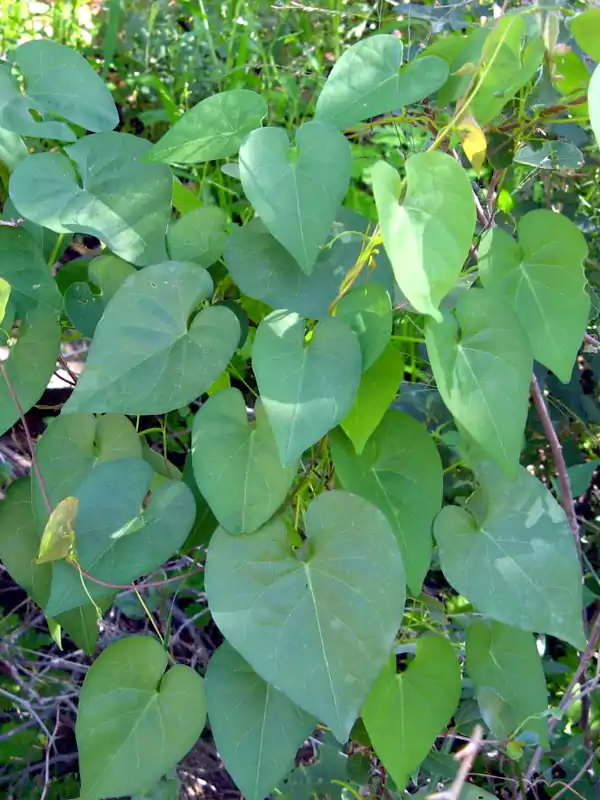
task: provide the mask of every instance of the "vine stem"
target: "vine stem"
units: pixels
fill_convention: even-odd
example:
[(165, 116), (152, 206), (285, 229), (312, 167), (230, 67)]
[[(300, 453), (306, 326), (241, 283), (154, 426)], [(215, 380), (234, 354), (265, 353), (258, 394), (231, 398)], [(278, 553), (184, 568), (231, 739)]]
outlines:
[(571, 486), (561, 444), (551, 419), (549, 411), (537, 379), (533, 374), (531, 384), (531, 395), (546, 438), (553, 456), (559, 483), (561, 498), (561, 504), (564, 510), (574, 541), (581, 567), (583, 570), (583, 560), (577, 518), (572, 496)]
[(457, 774), (448, 790), (428, 795), (427, 800), (459, 800), (462, 789), (465, 784), (472, 769), (473, 763), (483, 744), (483, 726), (477, 725), (474, 729), (470, 740), (465, 747), (455, 754), (454, 758), (461, 762)]
[[(36, 456), (34, 443), (25, 415), (24, 411), (8, 373), (4, 361), (0, 361), (0, 373), (5, 382), (19, 416), (26, 438), (32, 467), (39, 484), (44, 502), (48, 515), (52, 514), (53, 506), (48, 493), (47, 487)], [(118, 584), (107, 582), (97, 578), (84, 570), (77, 564), (72, 561), (67, 561), (76, 569), (89, 580), (103, 587), (120, 590), (138, 591), (150, 588), (157, 588), (191, 576), (203, 571), (202, 567), (192, 572), (176, 576), (160, 581), (151, 581), (139, 584)]]

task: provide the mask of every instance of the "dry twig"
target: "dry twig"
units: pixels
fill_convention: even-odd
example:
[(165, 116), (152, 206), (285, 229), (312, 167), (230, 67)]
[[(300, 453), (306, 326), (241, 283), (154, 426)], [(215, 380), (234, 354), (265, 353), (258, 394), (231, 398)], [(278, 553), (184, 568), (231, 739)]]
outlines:
[(428, 795), (427, 800), (459, 800), (462, 789), (466, 782), (468, 777), (471, 772), (474, 761), (483, 744), (483, 728), (477, 725), (474, 729), (470, 740), (467, 745), (455, 754), (455, 758), (461, 762), (457, 774), (448, 790)]

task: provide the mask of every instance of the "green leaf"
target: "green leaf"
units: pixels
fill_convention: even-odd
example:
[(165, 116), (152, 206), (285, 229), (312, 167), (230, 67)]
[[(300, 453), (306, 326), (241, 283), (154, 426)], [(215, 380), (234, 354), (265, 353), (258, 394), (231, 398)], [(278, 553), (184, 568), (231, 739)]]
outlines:
[[(65, 311), (75, 328), (90, 338), (94, 337), (95, 329), (109, 301), (128, 277), (137, 271), (132, 265), (113, 255), (98, 256), (90, 261), (87, 271), (87, 276), (89, 283), (76, 281), (70, 284), (64, 293), (64, 301)], [(95, 292), (92, 292), (91, 284), (95, 287)]]
[(363, 371), (367, 370), (381, 355), (389, 341), (392, 332), (393, 318), (392, 305), (390, 296), (384, 287), (374, 282), (370, 282), (363, 286), (354, 288), (339, 301), (336, 307), (336, 316), (348, 325), (358, 337), (362, 353)]
[[(58, 233), (86, 233), (96, 236), (121, 258), (139, 266), (146, 266), (166, 259), (165, 234), (171, 214), (172, 190), (172, 174), (167, 166), (144, 163), (143, 159), (150, 145), (147, 141), (128, 134), (111, 132), (86, 136), (65, 149), (69, 158), (59, 153), (38, 153), (30, 156), (18, 165), (10, 179), (10, 196), (19, 213), (27, 219)], [(82, 186), (77, 182), (71, 158), (81, 178)]]
[[(105, 461), (142, 458), (140, 440), (131, 422), (125, 416), (109, 414), (97, 418), (90, 414), (61, 415), (53, 420), (36, 444), (35, 453), (50, 501), (53, 507), (66, 497), (72, 496), (83, 479), (96, 465)], [(32, 482), (32, 506), (37, 520), (43, 524), (48, 516), (43, 496), (34, 472)]]
[(206, 98), (185, 113), (167, 133), (153, 147), (149, 155), (150, 161), (184, 164), (193, 164), (220, 159), (236, 155), (246, 135), (260, 126), (268, 111), (268, 106), (264, 98), (254, 92), (242, 89), (236, 89), (216, 94)]
[(200, 492), (198, 485), (193, 472), (193, 464), (192, 453), (188, 452), (185, 462), (182, 477), (183, 482), (189, 487), (194, 496), (196, 504), (196, 515), (194, 524), (182, 548), (182, 552), (186, 552), (193, 548), (203, 545), (207, 545), (212, 535), (218, 526), (218, 522), (214, 516), (205, 498)]
[(347, 800), (347, 796), (340, 785), (339, 781), (349, 781), (348, 768), (348, 758), (331, 734), (326, 732), (322, 742), (312, 744), (315, 752), (315, 760), (308, 764), (301, 764), (297, 767), (283, 780), (275, 797), (282, 795), (282, 800), (313, 800), (325, 797), (335, 800)]
[(362, 360), (358, 338), (346, 324), (335, 318), (328, 318), (318, 323), (311, 333), (310, 341), (305, 343), (305, 321), (296, 314), (276, 310), (260, 323), (253, 346), (252, 364), (262, 401), (274, 434), (281, 462), (285, 466), (293, 465), (306, 449), (316, 442), (343, 419), (353, 406), (358, 388), (362, 369)]
[[(20, 328), (16, 342), (11, 345), (10, 353), (4, 365), (13, 389), (24, 412), (28, 411), (41, 397), (54, 370), (59, 353), (60, 335), (61, 330), (56, 313), (42, 306), (38, 306), (27, 313), (25, 320), (21, 321)], [(10, 429), (20, 416), (6, 381), (0, 376), (0, 435)]]
[(595, 60), (596, 62), (600, 62), (600, 8), (590, 8), (570, 19), (570, 29), (572, 34), (580, 48)]
[(230, 533), (253, 532), (269, 520), (283, 503), (296, 475), (297, 463), (287, 468), (281, 466), (275, 440), (260, 399), (255, 406), (256, 423), (248, 424), (244, 397), (238, 389), (230, 388), (218, 392), (204, 403), (196, 415), (192, 435), (192, 459), (195, 478), (202, 493), (222, 527)]
[(130, 276), (109, 303), (97, 327), (83, 374), (64, 410), (68, 413), (87, 411), (111, 411), (129, 414), (160, 414), (184, 406), (206, 391), (227, 365), (237, 346), (239, 338), (239, 323), (234, 313), (223, 305), (206, 307), (190, 319), (202, 301), (211, 295), (213, 288), (212, 280), (207, 272), (197, 265), (177, 262), (164, 262), (145, 269)]
[(73, 552), (74, 544), (74, 524), (78, 512), (79, 502), (77, 498), (67, 497), (62, 500), (52, 511), (44, 528), (36, 560), (37, 564), (48, 563), (65, 558)]
[(391, 262), (398, 285), (417, 312), (431, 315), (436, 320), (440, 320), (439, 304), (457, 282), (464, 262), (469, 253), (475, 228), (476, 216), (473, 194), (467, 175), (457, 162), (449, 155), (436, 151), (412, 155), (406, 162), (406, 192), (402, 200), (403, 183), (395, 169), (383, 161), (377, 162), (372, 171), (373, 189), (385, 248)]
[(317, 720), (304, 712), (259, 676), (230, 645), (224, 642), (211, 657), (206, 674), (206, 687), (208, 714), (215, 743), (223, 762), (247, 800), (264, 800), (293, 767), (297, 750), (316, 728)]
[(0, 325), (4, 322), (6, 315), (8, 303), (9, 303), (11, 294), (11, 286), (5, 279), (0, 277)]
[[(13, 580), (22, 587), (39, 606), (43, 608), (49, 596), (52, 576), (52, 568), (50, 564), (36, 564), (36, 558), (40, 545), (40, 534), (32, 512), (30, 485), (29, 479), (20, 479), (8, 488), (5, 499), (0, 507), (0, 559)], [(87, 653), (93, 653), (98, 635), (98, 629), (95, 608), (88, 601), (84, 606), (59, 615), (55, 622), (64, 628), (77, 645)]]
[[(153, 477), (152, 468), (142, 460), (125, 459), (100, 464), (82, 480), (74, 494), (79, 500), (79, 510), (75, 526), (75, 549), (78, 563), (82, 569), (102, 581), (120, 584), (127, 584), (160, 566), (176, 552), (184, 542), (194, 522), (195, 507), (191, 491), (180, 481), (166, 481), (152, 494), (149, 504), (143, 505)], [(96, 599), (105, 597), (112, 591), (82, 576), (74, 565), (65, 561), (53, 562), (52, 582), (50, 596), (45, 608), (47, 615), (52, 616), (82, 604), (89, 598)]]
[(484, 236), (479, 247), (479, 264), (481, 279), (486, 289), (507, 300), (517, 314), (529, 338), (534, 358), (556, 374), (564, 384), (570, 381), (573, 364), (585, 333), (588, 319), (590, 304), (583, 262), (587, 258), (588, 250), (585, 238), (576, 225), (563, 215), (546, 210), (536, 210), (525, 215), (518, 222), (519, 243), (504, 230), (496, 227)]
[(269, 231), (296, 260), (303, 272), (308, 275), (312, 273), (321, 247), (326, 241), (340, 206), (349, 187), (351, 156), (350, 145), (341, 133), (328, 125), (318, 122), (308, 122), (298, 128), (295, 137), (295, 147), (291, 147), (287, 132), (280, 128), (264, 128), (253, 131), (240, 148), (240, 176), (245, 194)]
[(425, 327), (427, 349), (438, 388), (444, 402), (456, 420), (482, 449), (499, 463), (506, 472), (514, 476), (518, 466), (529, 402), (529, 388), (533, 367), (533, 362), (529, 342), (514, 311), (487, 289), (471, 289), (459, 298), (454, 312), (446, 312), (441, 323), (429, 321)]
[(442, 509), (435, 522), (434, 532), (439, 548), (441, 567), (447, 580), (459, 594), (466, 596), (479, 611), (500, 622), (528, 631), (547, 633), (559, 637), (581, 649), (585, 646), (581, 615), (582, 605), (581, 573), (573, 539), (563, 510), (551, 494), (536, 478), (519, 467), (515, 480), (510, 480), (491, 464), (487, 463), (476, 472), (482, 487), (475, 492), (463, 508), (448, 506)]
[(420, 423), (400, 411), (390, 410), (385, 415), (360, 455), (356, 454), (347, 438), (339, 431), (332, 431), (330, 438), (336, 475), (344, 489), (363, 497), (378, 507), (387, 517), (398, 542), (406, 570), (407, 581), (411, 592), (418, 596), (431, 559), (432, 543), (431, 530), (433, 519), (441, 508), (443, 489), (443, 470), (439, 455), (431, 437)]
[(549, 140), (539, 144), (527, 144), (519, 148), (515, 153), (513, 159), (515, 163), (527, 165), (542, 170), (567, 171), (576, 170), (585, 164), (585, 159), (580, 149), (574, 143), (557, 140)]
[(40, 39), (23, 43), (12, 52), (11, 59), (18, 67), (25, 80), (27, 95), (39, 111), (64, 118), (90, 131), (97, 132), (110, 131), (118, 125), (119, 118), (116, 106), (109, 89), (82, 55), (70, 48), (48, 39)]
[(231, 536), (219, 528), (209, 544), (206, 569), (206, 589), (213, 618), (231, 645), (235, 647), (261, 677), (288, 696), (295, 703), (327, 724), (340, 742), (346, 740), (367, 693), (389, 653), (404, 611), (404, 571), (398, 547), (384, 515), (367, 501), (344, 492), (332, 491), (316, 496), (305, 515), (308, 555), (303, 561), (291, 547), (284, 522), (277, 518), (252, 535)]
[(62, 298), (50, 271), (33, 237), (24, 229), (0, 226), (0, 274), (11, 286), (13, 299), (16, 303), (18, 309), (26, 309), (34, 304), (45, 306), (57, 313), (62, 310)]
[(195, 744), (205, 724), (206, 711), (203, 681), (196, 671), (184, 665), (177, 665), (167, 670), (168, 654), (152, 637), (140, 636), (122, 639), (110, 645), (95, 661), (86, 675), (80, 695), (76, 728), (82, 799), (91, 800), (138, 793), (157, 782), (163, 774), (170, 771)]
[[(255, 218), (243, 227), (236, 228), (228, 238), (225, 250), (225, 261), (228, 271), (239, 288), (248, 296), (262, 301), (277, 309), (287, 309), (309, 319), (318, 319), (328, 315), (330, 305), (337, 297), (344, 279), (359, 257), (364, 240), (362, 234), (369, 228), (367, 220), (349, 209), (343, 208), (338, 211), (330, 233), (332, 243), (320, 251), (311, 275), (306, 275), (283, 246), (269, 234), (261, 220)], [(371, 273), (363, 269), (354, 286), (364, 286), (366, 282), (377, 281), (393, 296), (394, 280), (386, 254), (382, 252), (376, 256), (376, 267)]]
[(317, 101), (316, 117), (342, 129), (352, 128), (363, 120), (391, 112), (397, 112), (404, 107), (434, 93), (447, 79), (449, 70), (445, 61), (435, 57), (424, 57), (407, 65), (402, 70), (403, 42), (391, 34), (379, 34), (364, 39), (346, 50), (335, 64)]
[(398, 393), (404, 374), (404, 355), (390, 342), (376, 361), (363, 374), (354, 405), (340, 424), (346, 434), (352, 442), (357, 453), (361, 455), (369, 438), (378, 426), (391, 403)]
[[(62, 122), (51, 120), (38, 120), (32, 115), (31, 111), (39, 112), (32, 100), (22, 95), (9, 67), (4, 64), (0, 64), (0, 128), (10, 133), (22, 136), (52, 139), (63, 141), (74, 142), (76, 138), (75, 134), (69, 126)], [(12, 145), (17, 144), (12, 137)]]
[(167, 235), (167, 249), (172, 260), (194, 262), (207, 269), (214, 264), (223, 255), (226, 239), (227, 215), (218, 207), (201, 207), (193, 210), (183, 216), (169, 227)]
[[(548, 745), (548, 735), (545, 715), (548, 705), (546, 683), (541, 660), (537, 650), (535, 639), (530, 633), (497, 622), (475, 621), (468, 627), (467, 634), (466, 667), (477, 691), (484, 687), (490, 687), (496, 690), (508, 704), (511, 718), (510, 734), (514, 734), (517, 728), (522, 731), (533, 731), (546, 748)], [(505, 738), (499, 731), (492, 729), (494, 737)]]
[(593, 73), (589, 86), (588, 94), (589, 114), (591, 128), (596, 138), (596, 142), (600, 144), (600, 65), (597, 65)]
[[(2, 162), (8, 167), (9, 171), (13, 171), (20, 162), (29, 155), (27, 148), (22, 138), (17, 133), (0, 128), (0, 162)], [(1, 73), (0, 75), (0, 86), (1, 84)]]
[(362, 711), (362, 718), (376, 752), (400, 791), (405, 788), (412, 774), (427, 756), (439, 734), (449, 722), (459, 703), (461, 691), (461, 671), (457, 657), (450, 642), (440, 636), (425, 635), (417, 640), (416, 658), (403, 673), (396, 674), (396, 662), (395, 655), (389, 658), (368, 696)]

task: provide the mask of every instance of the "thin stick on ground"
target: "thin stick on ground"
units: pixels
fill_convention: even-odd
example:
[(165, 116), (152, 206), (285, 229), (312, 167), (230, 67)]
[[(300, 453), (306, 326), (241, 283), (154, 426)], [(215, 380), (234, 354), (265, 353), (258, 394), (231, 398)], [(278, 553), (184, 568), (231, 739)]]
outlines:
[(560, 441), (552, 422), (548, 408), (535, 374), (531, 382), (531, 394), (538, 416), (540, 420), (554, 460), (559, 483), (561, 498), (561, 504), (564, 510), (574, 541), (580, 563), (583, 570), (583, 562), (578, 522), (572, 496), (570, 481)]
[(459, 800), (462, 789), (466, 782), (468, 777), (472, 770), (473, 763), (483, 744), (483, 726), (477, 725), (474, 729), (470, 740), (466, 746), (456, 753), (454, 757), (461, 762), (457, 774), (449, 788), (441, 792), (428, 795), (427, 800)]

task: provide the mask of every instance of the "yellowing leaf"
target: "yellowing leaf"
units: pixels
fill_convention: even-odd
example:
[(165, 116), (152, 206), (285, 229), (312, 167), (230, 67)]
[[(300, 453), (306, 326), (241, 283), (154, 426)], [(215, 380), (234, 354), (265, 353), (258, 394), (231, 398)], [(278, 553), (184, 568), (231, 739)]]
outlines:
[(51, 513), (44, 529), (36, 562), (38, 564), (46, 563), (66, 558), (72, 552), (75, 540), (74, 523), (79, 507), (79, 499), (74, 497), (67, 497), (62, 500)]
[(4, 278), (0, 277), (0, 325), (3, 321), (6, 313), (6, 309), (9, 299), (11, 290), (11, 286)]
[(485, 161), (487, 145), (485, 135), (483, 131), (476, 121), (471, 115), (467, 115), (460, 120), (458, 127), (459, 134), (464, 152), (469, 161), (477, 173), (479, 173)]

